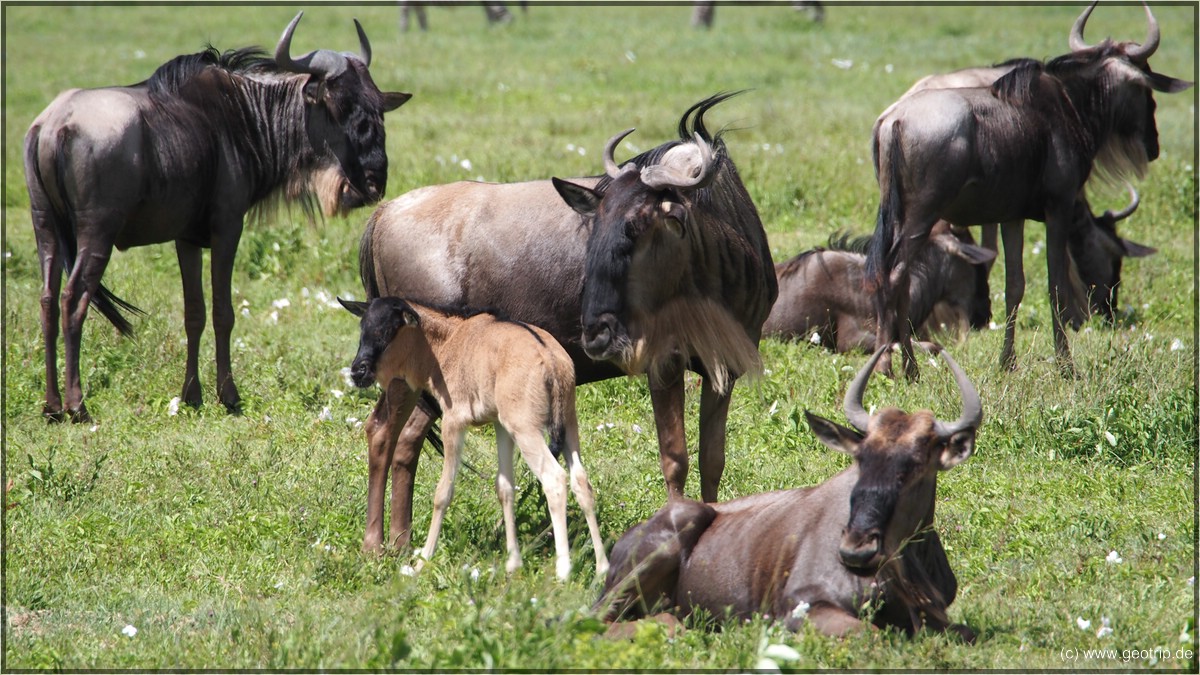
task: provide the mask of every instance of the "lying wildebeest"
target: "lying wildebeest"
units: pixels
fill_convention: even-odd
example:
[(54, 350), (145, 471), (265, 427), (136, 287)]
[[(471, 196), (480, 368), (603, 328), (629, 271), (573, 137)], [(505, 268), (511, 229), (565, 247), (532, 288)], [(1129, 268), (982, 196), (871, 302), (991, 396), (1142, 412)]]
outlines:
[[(1129, 185), (1133, 200), (1132, 205), (1115, 214), (1108, 210), (1101, 216), (1095, 216), (1087, 202), (1085, 190), (1081, 190), (1074, 211), (1073, 226), (1067, 234), (1067, 253), (1069, 288), (1068, 297), (1063, 303), (1064, 319), (1077, 329), (1090, 313), (1097, 313), (1111, 322), (1119, 284), (1122, 258), (1151, 255), (1155, 249), (1120, 238), (1116, 231), (1116, 222), (1129, 216), (1137, 208), (1138, 198), (1135, 190)], [(1016, 312), (1023, 298), (1025, 282), (1023, 268), (1024, 220), (1003, 223), (1006, 285), (1005, 290), (1006, 306), (1005, 337), (1000, 359), (1003, 368), (1015, 369), (1015, 334)], [(968, 68), (924, 77), (907, 90), (900, 100), (924, 90), (991, 86), (996, 80), (1022, 65), (1037, 65), (1033, 59), (1013, 59), (993, 66)], [(984, 224), (982, 237), (984, 247), (997, 250), (997, 224)], [(881, 121), (890, 116), (894, 103), (877, 118), (873, 134), (877, 134)], [(909, 316), (914, 325), (919, 325), (915, 316)], [(878, 175), (878, 156), (874, 161)]]
[[(516, 530), (513, 497), (513, 441), (545, 491), (555, 541), (557, 578), (567, 579), (571, 566), (566, 521), (568, 476), (554, 458), (563, 453), (570, 471), (570, 486), (585, 515), (596, 555), (597, 577), (609, 567), (595, 514), (593, 492), (580, 458), (573, 364), (561, 346), (547, 332), (524, 323), (503, 320), (492, 314), (456, 311), (385, 296), (365, 302), (338, 301), (361, 320), (360, 344), (351, 368), (352, 379), (358, 387), (368, 387), (378, 380), (384, 390), (367, 424), (370, 503), (380, 502), (396, 441), (396, 431), (403, 427), (423, 391), (433, 398), (443, 412), (444, 465), (434, 496), (433, 514), (420, 565), (433, 557), (444, 516), (451, 500), (467, 427), (491, 423), (495, 428), (499, 466), (496, 485), (505, 524), (509, 573), (522, 565)], [(543, 432), (548, 434), (554, 451), (547, 445)]]
[[(855, 350), (870, 352), (874, 346), (876, 333), (871, 297), (862, 291), (867, 237), (849, 241), (844, 235), (841, 239), (830, 238), (829, 247), (809, 250), (775, 266), (779, 287), (778, 298), (763, 327), (764, 334), (787, 338), (809, 339), (816, 334), (824, 347), (840, 352)], [(919, 331), (926, 328), (926, 320), (932, 315), (935, 305), (944, 304), (948, 314), (963, 317), (962, 322), (976, 328), (986, 327), (990, 319), (990, 302), (986, 282), (987, 263), (995, 258), (995, 253), (960, 238), (944, 220), (934, 226), (929, 239), (931, 244), (920, 251), (914, 264), (909, 303), (911, 320)], [(970, 239), (970, 234), (964, 230), (960, 235)], [(976, 288), (982, 277), (983, 289)]]
[(807, 619), (824, 634), (839, 635), (864, 629), (863, 610), (874, 626), (896, 626), (910, 634), (924, 627), (939, 631), (952, 629), (970, 642), (975, 636), (968, 627), (950, 624), (946, 611), (956, 596), (957, 583), (933, 523), (938, 472), (952, 468), (970, 457), (983, 414), (979, 396), (966, 375), (946, 352), (941, 352), (956, 380), (962, 399), (962, 413), (955, 423), (939, 422), (928, 409), (910, 414), (889, 406), (869, 416), (862, 404), (863, 390), (885, 347), (877, 350), (855, 377), (844, 396), (844, 410), (853, 430), (805, 411), (810, 427), (824, 445), (852, 455), (854, 464), (818, 486), (752, 495), (713, 505), (673, 498), (649, 519), (627, 531), (613, 547), (611, 567), (594, 609), (605, 622), (633, 620), (662, 611), (683, 617), (701, 609), (714, 619), (745, 619), (757, 613), (782, 622), (794, 631)]
[[(44, 414), (50, 419), (88, 420), (79, 373), (81, 333), (89, 302), (127, 336), (133, 329), (119, 309), (138, 311), (99, 283), (113, 249), (174, 241), (182, 273), (188, 357), (181, 399), (198, 406), (202, 397), (196, 363), (205, 314), (201, 275), (201, 248), (212, 248), (212, 286), (218, 392), (222, 404), (235, 411), (241, 402), (230, 369), (230, 336), (235, 318), (230, 294), (233, 262), (247, 210), (276, 198), (321, 206), (328, 214), (379, 201), (387, 180), (383, 114), (403, 104), (411, 95), (380, 91), (369, 76), (370, 43), (356, 20), (362, 55), (320, 50), (292, 59), (289, 45), (302, 12), (285, 28), (272, 61), (254, 47), (219, 53), (216, 49), (180, 56), (158, 68), (149, 79), (133, 86), (64, 91), (34, 121), (25, 138), (25, 170), (44, 285), (40, 303), (46, 358), (46, 397)], [(58, 389), (56, 350), (60, 291), (65, 350), (66, 407)]]
[[(1024, 61), (989, 87), (923, 90), (901, 99), (880, 121), (873, 141), (881, 195), (875, 235), (868, 257), (868, 279), (875, 294), (879, 333), (876, 344), (901, 343), (908, 376), (917, 376), (917, 365), (912, 353), (907, 312), (908, 271), (898, 267), (924, 245), (930, 228), (940, 218), (963, 226), (1033, 219), (1047, 223), (1047, 259), (1056, 355), (1064, 374), (1075, 372), (1063, 327), (1064, 303), (1068, 299), (1066, 254), (1068, 236), (1078, 220), (1079, 196), (1094, 167), (1113, 175), (1140, 174), (1159, 151), (1152, 91), (1179, 92), (1192, 84), (1152, 72), (1147, 61), (1159, 45), (1159, 27), (1148, 7), (1149, 35), (1144, 45), (1106, 40), (1093, 47), (1083, 42), (1083, 29), (1094, 5), (1084, 11), (1071, 29), (1071, 53), (1046, 62)], [(880, 370), (891, 371), (889, 355), (880, 361)]]
[[(640, 154), (618, 169), (612, 155), (617, 140), (610, 141), (604, 156), (608, 176), (502, 184), (464, 182), (420, 188), (380, 206), (369, 221), (360, 246), (360, 269), (368, 297), (404, 296), (439, 305), (499, 308), (510, 317), (544, 328), (564, 346), (575, 363), (577, 384), (651, 370), (650, 384), (662, 469), (669, 493), (682, 494), (689, 464), (683, 424), (684, 367), (695, 369), (704, 376), (700, 407), (699, 455), (702, 499), (715, 500), (724, 462), (725, 425), (734, 379), (762, 367), (756, 344), (777, 292), (770, 252), (759, 216), (720, 137), (711, 137), (702, 120), (707, 111), (731, 95), (723, 93), (690, 106), (679, 123), (679, 139)], [(412, 485), (421, 442), (437, 414), (418, 408), (401, 434), (394, 462), (390, 541), (401, 546), (409, 541)], [(382, 501), (369, 508), (364, 549), (376, 549), (382, 544)]]

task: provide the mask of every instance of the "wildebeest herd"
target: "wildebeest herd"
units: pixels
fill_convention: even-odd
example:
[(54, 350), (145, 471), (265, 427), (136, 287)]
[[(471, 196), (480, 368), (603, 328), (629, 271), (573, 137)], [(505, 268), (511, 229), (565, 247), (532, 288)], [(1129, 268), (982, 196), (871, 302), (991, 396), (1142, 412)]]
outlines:
[[(567, 492), (574, 493), (587, 519), (603, 589), (593, 609), (607, 622), (704, 610), (710, 617), (768, 615), (794, 629), (805, 621), (836, 636), (870, 625), (955, 632), (970, 642), (975, 633), (946, 616), (958, 586), (932, 522), (937, 475), (971, 456), (984, 407), (966, 372), (936, 345), (958, 384), (963, 410), (956, 422), (938, 421), (930, 411), (864, 410), (863, 393), (872, 371), (890, 372), (893, 345), (915, 379), (912, 335), (928, 340), (940, 324), (979, 329), (991, 320), (987, 275), (996, 256), (996, 227), (1004, 240), (1006, 281), (1004, 368), (1014, 368), (1013, 332), (1024, 283), (1020, 252), (1025, 218), (1045, 222), (1054, 343), (1063, 374), (1075, 375), (1063, 324), (1079, 325), (1092, 312), (1112, 320), (1123, 259), (1155, 252), (1118, 236), (1117, 223), (1139, 206), (1138, 194), (1118, 213), (1093, 214), (1084, 189), (1093, 174), (1123, 180), (1140, 176), (1159, 153), (1153, 92), (1176, 93), (1192, 84), (1153, 72), (1147, 62), (1160, 43), (1158, 23), (1147, 5), (1144, 43), (1083, 40), (1092, 5), (1070, 27), (1070, 53), (1045, 61), (1022, 59), (922, 79), (877, 118), (872, 139), (880, 199), (875, 233), (854, 243), (846, 235), (775, 266), (757, 210), (720, 133), (710, 133), (704, 116), (733, 94), (713, 94), (684, 111), (676, 138), (619, 163), (615, 150), (633, 129), (614, 134), (603, 149), (604, 175), (510, 183), (463, 182), (422, 187), (380, 205), (366, 223), (357, 260), (368, 302), (342, 304), (362, 321), (351, 373), (357, 386), (380, 385), (378, 404), (367, 423), (369, 485), (363, 551), (410, 546), (414, 480), (421, 447), (441, 417), (445, 459), (421, 562), (431, 557), (452, 495), (467, 426), (494, 424), (509, 572), (521, 565), (513, 511), (513, 450), (517, 447), (543, 487), (551, 514), (560, 580), (571, 571), (565, 528)], [(294, 58), (289, 45), (303, 12), (285, 28), (272, 56), (250, 49), (180, 55), (136, 85), (62, 92), (34, 122), (24, 140), (26, 177), (43, 280), (41, 311), (46, 371), (45, 417), (51, 421), (88, 421), (80, 375), (82, 325), (91, 304), (126, 335), (133, 329), (120, 311), (139, 311), (99, 283), (113, 249), (174, 241), (183, 278), (187, 359), (181, 400), (199, 406), (198, 348), (205, 322), (200, 250), (211, 247), (218, 399), (233, 412), (241, 403), (230, 369), (232, 263), (247, 212), (287, 200), (331, 215), (381, 201), (387, 181), (384, 117), (411, 95), (380, 90), (370, 78), (371, 44), (356, 20), (360, 53), (319, 50)], [(851, 467), (817, 486), (716, 501), (725, 461), (726, 422), (735, 381), (763, 369), (758, 344), (763, 333), (817, 342), (835, 350), (873, 352), (844, 395), (845, 427), (808, 412), (808, 424), (821, 443), (854, 457)], [(609, 566), (580, 449), (574, 386), (614, 377), (647, 374), (666, 493), (663, 508), (616, 541)], [(684, 380), (689, 369), (702, 377), (699, 429), (700, 502), (685, 497)], [(57, 380), (59, 321), (65, 341), (65, 401)], [(383, 536), (388, 472), (392, 485), (388, 537)], [(981, 246), (965, 228), (986, 227)]]

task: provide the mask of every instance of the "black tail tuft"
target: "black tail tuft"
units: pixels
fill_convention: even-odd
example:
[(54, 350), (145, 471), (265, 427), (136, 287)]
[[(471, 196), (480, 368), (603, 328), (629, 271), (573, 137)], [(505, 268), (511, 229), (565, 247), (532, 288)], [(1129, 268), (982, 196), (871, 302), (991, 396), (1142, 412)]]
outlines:
[(118, 297), (102, 285), (91, 301), (92, 305), (115, 326), (120, 334), (127, 337), (132, 337), (134, 333), (133, 327), (120, 311), (122, 309), (134, 314), (142, 316), (146, 314), (143, 310)]
[(896, 263), (894, 257), (899, 247), (896, 244), (896, 226), (903, 218), (903, 205), (900, 192), (900, 178), (902, 170), (902, 159), (900, 149), (900, 122), (893, 122), (890, 146), (888, 150), (886, 172), (881, 162), (879, 179), (881, 187), (881, 197), (874, 234), (867, 246), (866, 281), (878, 292), (886, 291), (890, 285), (890, 274)]

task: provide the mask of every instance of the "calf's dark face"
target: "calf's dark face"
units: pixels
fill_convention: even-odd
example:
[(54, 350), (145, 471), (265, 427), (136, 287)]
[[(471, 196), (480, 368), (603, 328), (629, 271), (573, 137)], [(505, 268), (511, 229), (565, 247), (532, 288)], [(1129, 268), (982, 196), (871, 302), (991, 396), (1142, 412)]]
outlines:
[(397, 298), (377, 298), (368, 303), (348, 301), (338, 298), (339, 302), (349, 311), (360, 318), (360, 338), (357, 353), (351, 365), (351, 377), (355, 385), (361, 388), (369, 387), (375, 382), (378, 363), (383, 354), (403, 327), (416, 322), (415, 314), (407, 304)]

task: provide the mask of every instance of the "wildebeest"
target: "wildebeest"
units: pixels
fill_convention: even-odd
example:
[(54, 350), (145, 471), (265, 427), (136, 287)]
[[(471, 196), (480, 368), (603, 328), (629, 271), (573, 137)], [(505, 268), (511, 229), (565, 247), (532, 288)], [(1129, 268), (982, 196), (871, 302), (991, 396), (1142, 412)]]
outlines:
[[(202, 397), (196, 369), (205, 316), (201, 274), (201, 248), (212, 248), (212, 287), (218, 394), (223, 405), (238, 410), (240, 398), (230, 370), (230, 336), (235, 318), (230, 295), (233, 262), (247, 210), (278, 198), (311, 206), (315, 200), (328, 214), (379, 201), (388, 180), (383, 115), (408, 100), (409, 94), (379, 91), (369, 75), (370, 43), (356, 20), (362, 55), (320, 50), (293, 59), (289, 48), (301, 11), (284, 30), (271, 60), (254, 47), (220, 53), (215, 48), (176, 58), (158, 68), (148, 80), (130, 86), (64, 91), (34, 121), (25, 138), (25, 170), (44, 285), (40, 303), (46, 358), (46, 397), (44, 414), (50, 419), (88, 420), (79, 373), (81, 332), (90, 302), (125, 335), (133, 331), (120, 309), (139, 311), (99, 283), (113, 249), (175, 241), (183, 281), (188, 357), (181, 400), (199, 406)], [(56, 357), (60, 291), (65, 350), (66, 407), (59, 393)]]
[[(602, 576), (609, 566), (595, 513), (593, 492), (580, 458), (573, 364), (563, 348), (547, 332), (524, 323), (503, 320), (492, 314), (431, 307), (392, 296), (361, 302), (338, 301), (361, 320), (360, 344), (350, 372), (356, 386), (368, 387), (378, 380), (384, 391), (367, 424), (369, 480), (368, 510), (375, 509), (374, 518), (381, 518), (382, 496), (399, 429), (403, 427), (422, 392), (433, 397), (443, 414), (444, 463), (433, 501), (433, 516), (420, 563), (433, 557), (445, 513), (452, 499), (466, 428), (492, 423), (497, 437), (498, 471), (496, 486), (505, 524), (509, 573), (521, 566), (513, 499), (513, 441), (545, 490), (555, 542), (557, 578), (567, 579), (571, 567), (566, 521), (568, 476), (554, 458), (564, 454), (570, 472), (569, 485), (585, 515), (596, 556), (597, 576)], [(554, 451), (548, 446), (542, 432), (547, 432)]]
[[(868, 279), (875, 294), (879, 331), (877, 345), (900, 341), (908, 376), (918, 375), (910, 344), (907, 303), (908, 273), (901, 267), (893, 280), (893, 271), (925, 244), (930, 227), (940, 218), (961, 225), (1010, 222), (1026, 219), (1045, 221), (1054, 341), (1060, 367), (1066, 375), (1075, 372), (1063, 326), (1067, 286), (1067, 239), (1077, 220), (1078, 197), (1094, 168), (1115, 177), (1142, 173), (1159, 152), (1152, 91), (1176, 93), (1192, 84), (1152, 72), (1147, 61), (1159, 45), (1159, 27), (1148, 6), (1149, 34), (1144, 44), (1106, 40), (1092, 47), (1083, 42), (1083, 30), (1094, 4), (1081, 13), (1070, 33), (1071, 53), (1045, 62), (1025, 61), (987, 88), (932, 89), (916, 92), (897, 102), (879, 123), (874, 140), (880, 189), (880, 202), (875, 235), (868, 257)], [(880, 361), (881, 370), (891, 371), (889, 356)]]
[(933, 523), (938, 473), (960, 464), (972, 454), (983, 413), (978, 393), (956, 362), (943, 350), (962, 397), (962, 413), (955, 423), (940, 422), (929, 409), (910, 414), (889, 406), (870, 416), (862, 405), (863, 390), (886, 345), (875, 352), (848, 387), (843, 404), (851, 429), (805, 411), (810, 427), (824, 445), (853, 456), (854, 464), (818, 486), (751, 495), (713, 505), (673, 498), (650, 518), (627, 531), (613, 547), (609, 573), (594, 609), (605, 622), (634, 620), (660, 611), (686, 617), (700, 609), (714, 619), (745, 619), (759, 613), (796, 630), (806, 619), (825, 634), (840, 635), (866, 628), (864, 613), (874, 626), (895, 626), (910, 634), (924, 627), (939, 631), (952, 629), (970, 642), (975, 636), (968, 627), (950, 624), (946, 611), (956, 596), (957, 583)]
[[(757, 348), (761, 327), (778, 293), (773, 266), (762, 223), (719, 134), (711, 136), (703, 123), (704, 114), (731, 94), (721, 94), (700, 101), (686, 111), (679, 122), (679, 140), (662, 144), (617, 167), (612, 155), (617, 142), (607, 143), (606, 176), (503, 184), (464, 182), (420, 188), (380, 206), (367, 224), (360, 247), (360, 268), (367, 297), (400, 296), (438, 305), (498, 308), (510, 317), (544, 328), (563, 345), (574, 362), (578, 384), (649, 370), (662, 470), (669, 493), (682, 495), (689, 459), (684, 434), (684, 368), (689, 367), (704, 375), (700, 404), (699, 453), (702, 499), (714, 501), (724, 464), (725, 425), (734, 379), (762, 367)], [(400, 436), (394, 461), (390, 541), (401, 546), (408, 542), (411, 519), (411, 490), (420, 444), (436, 415), (419, 407)], [(368, 521), (364, 549), (378, 548), (382, 542), (382, 522)]]
[[(815, 334), (824, 347), (840, 352), (855, 350), (870, 352), (874, 346), (876, 332), (871, 298), (863, 292), (866, 237), (850, 241), (844, 236), (839, 239), (831, 237), (828, 248), (811, 249), (775, 266), (779, 287), (778, 298), (763, 327), (764, 334), (785, 338), (808, 339)], [(929, 240), (932, 245), (921, 250), (915, 260), (909, 300), (911, 322), (921, 331), (937, 304), (945, 304), (947, 313), (958, 316), (973, 328), (986, 327), (990, 319), (990, 299), (987, 286), (987, 263), (995, 258), (995, 252), (974, 245), (967, 231), (956, 234), (948, 223), (942, 221), (935, 225)]]
[[(1067, 234), (1067, 252), (1069, 291), (1063, 307), (1065, 321), (1077, 329), (1090, 313), (1098, 313), (1107, 321), (1111, 321), (1119, 283), (1123, 257), (1140, 257), (1154, 253), (1155, 249), (1120, 238), (1116, 231), (1116, 222), (1129, 216), (1137, 207), (1137, 192), (1129, 185), (1133, 203), (1116, 214), (1109, 211), (1100, 216), (1095, 216), (1087, 202), (1086, 191), (1081, 189), (1073, 216), (1073, 226)], [(1006, 285), (1005, 337), (1001, 355), (1001, 366), (1010, 369), (1015, 368), (1015, 335), (1016, 313), (1024, 294), (1023, 252), (1024, 220), (1003, 223)], [(995, 81), (1020, 66), (1037, 65), (1033, 59), (1013, 59), (992, 66), (968, 68), (924, 77), (909, 88), (900, 100), (924, 90), (978, 87), (990, 87)], [(982, 237), (985, 247), (997, 250), (997, 224), (984, 224)], [(894, 103), (879, 116), (872, 134), (877, 134), (881, 121), (890, 116)], [(920, 325), (915, 316), (909, 316), (914, 325)], [(875, 160), (878, 175), (878, 156)]]

